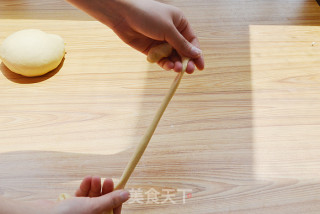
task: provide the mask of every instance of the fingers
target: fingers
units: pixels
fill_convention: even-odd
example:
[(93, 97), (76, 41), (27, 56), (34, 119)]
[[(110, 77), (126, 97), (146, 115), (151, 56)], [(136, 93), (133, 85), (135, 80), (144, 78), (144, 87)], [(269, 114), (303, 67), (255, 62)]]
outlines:
[(104, 195), (113, 191), (114, 187), (114, 184), (112, 179), (105, 179), (102, 187), (102, 195)]
[(170, 45), (172, 45), (174, 49), (175, 49), (182, 55), (191, 58), (197, 58), (201, 56), (202, 52), (201, 50), (192, 44), (188, 41), (186, 39), (183, 35), (181, 35), (179, 31), (175, 28), (173, 28), (166, 39)]
[(196, 59), (193, 59), (193, 61), (196, 66), (198, 70), (203, 70), (205, 66), (204, 60), (203, 56), (200, 57)]
[[(181, 72), (182, 70), (182, 65), (180, 57), (175, 53), (169, 58), (165, 58), (161, 59), (158, 63), (160, 66), (166, 70), (170, 70), (172, 69), (176, 72)], [(187, 65), (186, 71), (188, 74), (192, 74), (194, 72), (195, 68), (195, 64), (194, 60), (190, 60)]]
[[(191, 59), (188, 63), (185, 71), (187, 72), (185, 73), (192, 74), (194, 72), (195, 68), (194, 62)], [(178, 60), (175, 64), (174, 71), (177, 72), (181, 72), (183, 67), (182, 63), (179, 61)]]
[(174, 70), (176, 72), (181, 72), (182, 71), (182, 67), (183, 67), (181, 62), (180, 61), (176, 61), (174, 67), (173, 71)]
[[(204, 59), (202, 54), (200, 57), (193, 59), (192, 60), (197, 68), (200, 70), (203, 70), (204, 68)], [(190, 40), (192, 44), (199, 48), (200, 48), (200, 45), (198, 40), (195, 36), (192, 40)]]
[(90, 209), (92, 210), (92, 208), (99, 213), (105, 211), (109, 211), (113, 209), (114, 214), (121, 214), (122, 204), (129, 199), (129, 192), (122, 190), (118, 190), (113, 192), (114, 188), (114, 184), (112, 179), (105, 179), (101, 189), (101, 178), (96, 176), (88, 176), (83, 179), (78, 190), (76, 191), (75, 196), (78, 197), (91, 197)]
[(166, 58), (161, 59), (158, 63), (162, 68), (166, 70), (170, 70), (172, 69), (176, 72), (180, 72), (182, 69), (182, 64), (180, 60), (180, 58), (178, 54), (175, 50), (173, 50), (171, 56)]
[(174, 62), (173, 62), (168, 58), (162, 58), (161, 60), (157, 62), (159, 66), (168, 71), (174, 68)]
[[(113, 191), (114, 189), (114, 184), (112, 179), (105, 179), (102, 187), (102, 195), (108, 194), (109, 193)], [(121, 214), (122, 205), (118, 206), (120, 207), (114, 208), (113, 213), (114, 214)]]
[[(166, 39), (169, 44), (173, 46), (173, 47), (179, 54), (179, 55), (187, 57), (192, 59), (188, 66), (186, 71), (190, 74), (194, 72), (195, 66), (200, 70), (204, 70), (204, 60), (200, 46), (199, 42), (189, 23), (186, 18), (182, 15), (178, 13), (178, 15), (176, 19), (180, 21), (175, 22), (168, 35)], [(174, 68), (175, 72), (179, 71), (180, 64), (176, 64)]]
[(93, 176), (91, 180), (91, 187), (89, 193), (88, 192), (88, 197), (97, 197), (101, 196), (101, 178), (96, 176)]
[(112, 179), (105, 179), (103, 185), (101, 189), (101, 181), (100, 177), (93, 176), (88, 176), (84, 178), (80, 185), (79, 189), (76, 191), (75, 196), (78, 197), (97, 197), (101, 196), (102, 193), (103, 195), (109, 193), (113, 191), (114, 185)]
[(191, 60), (190, 60), (187, 65), (186, 71), (188, 74), (192, 74), (193, 73), (195, 69), (195, 65), (193, 61)]
[(93, 203), (94, 210), (98, 213), (111, 210), (115, 208), (117, 208), (116, 210), (119, 210), (117, 207), (121, 206), (122, 204), (123, 203), (129, 199), (129, 192), (124, 190), (117, 190), (102, 196), (101, 197), (93, 198)]
[(92, 177), (90, 176), (88, 176), (84, 178), (80, 185), (79, 189), (76, 191), (75, 196), (78, 197), (87, 197), (91, 188), (91, 183)]
[(189, 23), (185, 17), (181, 14), (180, 13), (176, 15), (179, 18), (175, 18), (178, 20), (173, 22), (173, 26), (170, 28), (168, 33), (166, 37), (166, 41), (176, 49), (179, 53), (181, 55), (191, 58), (197, 58), (201, 56), (202, 52), (197, 45), (191, 43), (191, 40), (192, 41), (197, 38), (192, 29)]
[[(157, 63), (165, 70), (169, 70), (173, 69), (174, 71), (179, 72), (182, 70), (182, 66), (180, 56), (186, 57), (191, 59), (187, 67), (186, 72), (190, 74), (194, 72), (195, 68), (202, 70), (204, 69), (204, 60), (197, 36), (196, 36), (191, 27), (188, 21), (183, 15), (183, 13), (178, 9), (176, 8), (172, 10), (172, 23), (165, 25), (167, 26), (164, 32), (164, 40), (171, 45), (174, 49), (171, 55), (160, 60), (158, 58), (153, 62), (158, 61)], [(147, 54), (149, 59), (152, 52), (153, 48), (164, 42), (159, 41), (155, 40), (150, 43), (146, 49), (144, 49), (143, 53)]]

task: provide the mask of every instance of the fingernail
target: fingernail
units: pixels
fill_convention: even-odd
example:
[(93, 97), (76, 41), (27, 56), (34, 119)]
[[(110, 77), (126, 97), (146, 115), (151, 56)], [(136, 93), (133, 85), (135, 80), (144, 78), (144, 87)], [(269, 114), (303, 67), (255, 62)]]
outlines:
[(130, 196), (130, 193), (129, 192), (124, 190), (124, 192), (123, 190), (120, 194), (121, 199), (123, 202), (128, 200)]
[(202, 53), (202, 51), (198, 48), (194, 46), (192, 46), (191, 50), (191, 54), (196, 56), (200, 56)]

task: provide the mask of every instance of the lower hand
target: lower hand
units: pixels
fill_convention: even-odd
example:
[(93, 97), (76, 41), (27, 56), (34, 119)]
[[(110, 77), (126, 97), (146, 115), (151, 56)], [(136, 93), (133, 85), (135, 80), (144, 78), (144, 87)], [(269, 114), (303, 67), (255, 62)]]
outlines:
[(113, 214), (121, 214), (121, 204), (128, 200), (130, 194), (126, 191), (122, 190), (113, 191), (114, 186), (112, 179), (105, 179), (102, 186), (101, 183), (101, 179), (98, 177), (87, 177), (83, 179), (83, 180), (79, 188), (75, 194), (76, 197), (65, 200), (58, 203), (53, 207), (53, 214), (68, 214), (72, 213), (81, 214), (100, 214), (107, 211), (113, 210)]
[(98, 177), (85, 177), (75, 195), (76, 197), (57, 202), (55, 202), (44, 200), (40, 200), (28, 202), (10, 200), (0, 197), (0, 213), (3, 214), (73, 214), (101, 214), (104, 212), (110, 212), (112, 209), (114, 214), (121, 214), (121, 204), (128, 200), (129, 196), (128, 192), (123, 190), (119, 190), (113, 191), (113, 183), (111, 179), (105, 179), (103, 184), (101, 187), (101, 179)]

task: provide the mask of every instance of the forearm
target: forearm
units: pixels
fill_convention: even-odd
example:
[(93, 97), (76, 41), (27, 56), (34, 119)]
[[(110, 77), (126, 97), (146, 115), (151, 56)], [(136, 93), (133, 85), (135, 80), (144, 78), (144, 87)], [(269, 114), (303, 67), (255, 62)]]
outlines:
[(65, 0), (68, 2), (78, 8), (82, 10), (99, 21), (106, 25), (112, 29), (117, 25), (124, 19), (121, 15), (121, 11), (123, 10), (123, 0)]

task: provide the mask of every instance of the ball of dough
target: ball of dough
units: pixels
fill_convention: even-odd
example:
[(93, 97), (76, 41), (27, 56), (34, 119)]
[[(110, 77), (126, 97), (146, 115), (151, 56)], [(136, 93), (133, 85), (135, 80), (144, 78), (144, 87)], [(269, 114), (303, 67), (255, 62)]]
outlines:
[(0, 57), (4, 64), (12, 71), (21, 75), (31, 77), (44, 75), (46, 73), (56, 68), (61, 62), (65, 54), (65, 49), (64, 40), (60, 36), (53, 34), (49, 34), (37, 29), (28, 29), (16, 32), (6, 38), (0, 47)]

